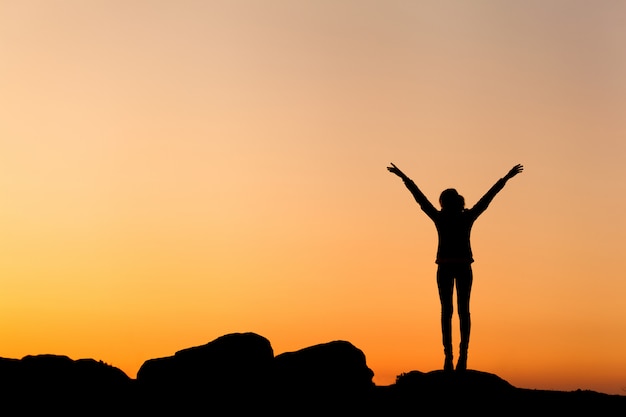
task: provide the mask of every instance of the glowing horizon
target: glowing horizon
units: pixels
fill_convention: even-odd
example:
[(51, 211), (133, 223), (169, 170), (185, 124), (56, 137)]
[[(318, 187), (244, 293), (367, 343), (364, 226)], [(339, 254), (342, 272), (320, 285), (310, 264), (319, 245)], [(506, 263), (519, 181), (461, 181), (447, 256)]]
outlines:
[[(509, 182), (474, 226), (472, 240), (475, 257), (469, 368), (495, 373), (517, 387), (560, 390), (587, 389), (622, 395), (626, 386), (626, 311), (624, 189), (626, 69), (624, 5), (620, 3), (488, 1), (475, 4), (450, 2), (356, 1), (257, 2), (73, 1), (50, 2), (35, 0), (0, 4), (1, 92), (0, 161), (3, 168), (0, 254), (0, 358), (49, 353), (106, 361), (134, 377), (143, 362), (235, 332), (255, 332), (269, 339), (276, 354), (334, 340), (348, 340), (364, 352), (377, 384), (391, 384), (400, 372), (438, 370), (443, 364), (435, 273), (436, 231), (400, 181), (384, 169), (392, 161), (411, 177), (433, 202), (444, 188), (457, 188), (470, 206), (514, 164), (523, 163), (526, 171)], [(458, 320), (454, 317), (454, 344), (458, 346)]]

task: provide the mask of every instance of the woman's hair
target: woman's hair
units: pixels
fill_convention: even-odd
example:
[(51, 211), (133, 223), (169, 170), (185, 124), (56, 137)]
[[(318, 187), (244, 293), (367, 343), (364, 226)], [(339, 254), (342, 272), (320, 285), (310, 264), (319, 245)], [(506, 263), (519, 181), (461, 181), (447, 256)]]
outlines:
[(458, 194), (456, 190), (451, 188), (443, 191), (440, 196), (439, 200), (442, 210), (461, 211), (465, 208), (465, 204), (464, 197)]

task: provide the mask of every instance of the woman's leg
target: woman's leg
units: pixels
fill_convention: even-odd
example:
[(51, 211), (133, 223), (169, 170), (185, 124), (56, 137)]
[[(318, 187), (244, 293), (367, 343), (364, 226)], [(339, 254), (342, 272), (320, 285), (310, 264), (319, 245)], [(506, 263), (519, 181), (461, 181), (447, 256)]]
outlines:
[(452, 370), (453, 366), (452, 335), (453, 298), (454, 278), (454, 270), (448, 265), (439, 265), (437, 272), (437, 281), (439, 294), (441, 305), (441, 317), (442, 339), (445, 355), (444, 370)]
[(471, 264), (459, 265), (455, 275), (456, 279), (457, 299), (461, 339), (460, 343), (459, 358), (457, 365), (457, 370), (465, 370), (467, 365), (467, 356), (469, 344), (471, 327), (470, 304), (470, 298), (473, 276)]

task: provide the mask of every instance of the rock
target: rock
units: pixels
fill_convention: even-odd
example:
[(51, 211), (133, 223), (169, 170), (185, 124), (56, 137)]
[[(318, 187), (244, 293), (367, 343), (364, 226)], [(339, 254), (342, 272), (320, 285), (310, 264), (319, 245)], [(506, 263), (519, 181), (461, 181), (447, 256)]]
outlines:
[(474, 411), (481, 415), (500, 415), (502, 402), (511, 402), (515, 400), (515, 387), (494, 374), (472, 370), (461, 372), (448, 372), (441, 370), (425, 373), (414, 371), (399, 376), (394, 387), (396, 398), (393, 402), (395, 408), (404, 412), (419, 413), (438, 411), (444, 415)]
[(295, 352), (289, 352), (278, 355), (274, 361), (274, 377), (277, 389), (291, 395), (301, 393), (307, 395), (317, 395), (344, 396), (368, 392), (374, 385), (372, 381), (374, 373), (367, 365), (363, 352), (350, 343), (343, 341), (336, 341), (305, 348)]
[(403, 389), (457, 392), (470, 392), (474, 394), (481, 392), (509, 392), (515, 388), (506, 381), (496, 375), (484, 372), (469, 370), (462, 372), (447, 372), (439, 370), (426, 373), (415, 371), (400, 375), (397, 379), (396, 385), (399, 389)]
[(267, 382), (273, 362), (273, 350), (269, 341), (265, 338), (253, 333), (236, 333), (222, 336), (207, 344), (182, 350), (169, 357), (148, 360), (141, 367), (137, 375), (137, 381), (144, 394), (144, 398), (154, 401), (148, 408), (159, 409), (163, 406), (171, 408), (176, 404), (183, 404), (187, 408), (212, 407), (216, 404), (231, 404), (235, 406), (244, 405), (259, 401), (266, 396), (268, 387)]
[(56, 410), (65, 412), (83, 410), (86, 405), (101, 404), (101, 410), (114, 412), (126, 403), (131, 392), (132, 380), (120, 370), (103, 362), (90, 359), (73, 360), (66, 356), (56, 355), (29, 355), (20, 360), (12, 359), (0, 359), (0, 388), (3, 394), (4, 405), (10, 404), (19, 405), (21, 411), (27, 414), (32, 412)]

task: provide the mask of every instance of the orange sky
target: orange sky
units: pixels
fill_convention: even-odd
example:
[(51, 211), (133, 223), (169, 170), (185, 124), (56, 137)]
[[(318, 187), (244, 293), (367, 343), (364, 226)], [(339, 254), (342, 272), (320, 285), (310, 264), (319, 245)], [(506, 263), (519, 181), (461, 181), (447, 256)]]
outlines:
[(57, 1), (1, 0), (0, 5), (0, 196), (0, 357), (45, 353), (100, 359), (117, 366), (133, 378), (143, 361), (207, 342), (229, 332), (254, 331), (270, 339), (276, 354), (338, 339), (348, 340), (364, 351), (378, 384), (390, 384), (402, 371), (439, 369), (443, 363), (435, 273), (436, 232), (405, 188), (385, 167), (392, 161), (412, 177), (434, 203), (442, 189), (455, 186), (471, 205), (517, 162), (527, 169), (509, 182), (475, 226), (473, 236), (475, 259), (469, 368), (497, 374), (518, 387), (567, 390), (582, 388), (623, 395), (626, 388), (625, 213), (626, 101), (626, 3), (613, 1), (387, 1)]

